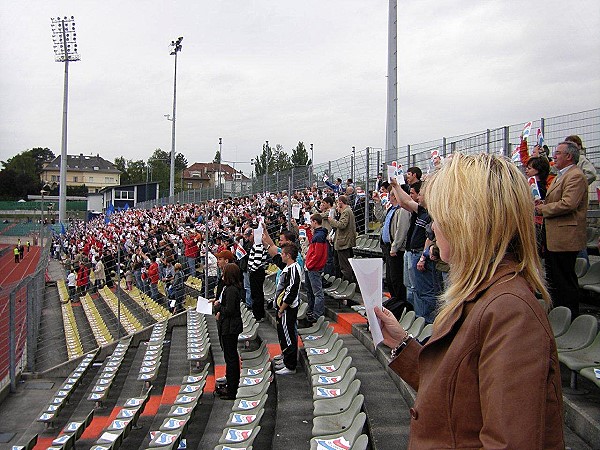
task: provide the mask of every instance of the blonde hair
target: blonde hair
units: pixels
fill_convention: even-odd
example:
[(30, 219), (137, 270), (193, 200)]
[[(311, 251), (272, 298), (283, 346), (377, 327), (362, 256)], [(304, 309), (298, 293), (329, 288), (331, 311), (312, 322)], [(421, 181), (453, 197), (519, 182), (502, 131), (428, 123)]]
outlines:
[(534, 205), (530, 189), (524, 176), (511, 161), (503, 157), (488, 154), (466, 155), (458, 153), (428, 180), (425, 198), (428, 209), (435, 223), (447, 238), (451, 256), (448, 289), (440, 296), (440, 310), (436, 321), (436, 326), (444, 320), (450, 312), (476, 291), (479, 286), (493, 277), (506, 254), (512, 252), (517, 262), (515, 276), (520, 273), (532, 288), (540, 292), (546, 303), (550, 305), (550, 298), (541, 274), (541, 263), (537, 250), (533, 217)]

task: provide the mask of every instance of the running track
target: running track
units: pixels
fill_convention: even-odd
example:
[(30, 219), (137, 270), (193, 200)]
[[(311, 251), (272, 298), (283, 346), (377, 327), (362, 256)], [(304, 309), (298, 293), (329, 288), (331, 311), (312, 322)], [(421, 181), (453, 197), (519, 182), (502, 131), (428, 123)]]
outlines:
[[(9, 294), (12, 288), (16, 286), (18, 282), (27, 276), (35, 272), (40, 256), (40, 247), (36, 246), (32, 246), (28, 254), (25, 248), (24, 259), (18, 263), (14, 263), (14, 256), (12, 250), (15, 246), (11, 246), (9, 250), (0, 260), (0, 379), (3, 379), (8, 373), (9, 349)], [(17, 361), (22, 354), (24, 347), (26, 335), (26, 310), (27, 301), (20, 301), (24, 299), (25, 291), (23, 289), (17, 296), (16, 326), (17, 338)]]

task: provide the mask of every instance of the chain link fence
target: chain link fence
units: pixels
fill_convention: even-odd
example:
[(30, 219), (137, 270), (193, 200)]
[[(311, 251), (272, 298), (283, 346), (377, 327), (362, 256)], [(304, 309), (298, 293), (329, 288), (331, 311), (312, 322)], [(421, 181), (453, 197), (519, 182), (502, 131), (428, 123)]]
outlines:
[[(197, 203), (213, 199), (250, 195), (267, 192), (277, 192), (310, 188), (316, 183), (318, 187), (324, 187), (323, 176), (327, 175), (331, 182), (340, 177), (345, 184), (347, 179), (352, 179), (356, 186), (367, 192), (373, 188), (378, 172), (385, 173), (385, 166), (392, 162), (384, 160), (385, 152), (380, 148), (369, 147), (369, 149), (353, 150), (351, 154), (337, 159), (309, 166), (295, 168), (287, 171), (267, 174), (252, 178), (249, 182), (212, 187), (200, 190), (183, 191), (172, 197), (164, 197), (159, 200), (137, 204), (138, 208), (150, 208), (155, 205), (163, 205), (177, 203)], [(425, 174), (432, 169), (431, 152), (437, 150), (442, 157), (458, 151), (469, 154), (482, 152), (500, 154), (510, 157), (512, 153), (518, 146), (525, 122), (460, 135), (443, 137), (425, 142), (408, 144), (399, 147), (396, 161), (406, 168), (417, 165)], [(596, 167), (600, 169), (600, 108), (548, 118), (532, 120), (530, 147), (535, 138), (537, 128), (541, 129), (546, 143), (551, 149), (567, 136), (575, 134), (580, 136), (586, 148), (586, 155)]]

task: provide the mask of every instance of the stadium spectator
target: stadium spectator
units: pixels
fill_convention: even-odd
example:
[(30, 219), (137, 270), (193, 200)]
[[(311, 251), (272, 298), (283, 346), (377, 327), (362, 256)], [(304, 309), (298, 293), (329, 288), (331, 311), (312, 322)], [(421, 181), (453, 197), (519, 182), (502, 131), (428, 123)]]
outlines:
[(417, 398), (411, 411), (410, 448), (444, 448), (451, 442), (454, 448), (513, 448), (564, 449), (562, 400), (560, 371), (554, 337), (544, 309), (533, 293), (540, 292), (546, 304), (550, 302), (541, 274), (541, 265), (536, 249), (532, 221), (522, 219), (533, 214), (533, 206), (529, 186), (517, 167), (506, 159), (493, 155), (465, 156), (458, 154), (430, 180), (426, 193), (426, 202), (432, 215), (441, 258), (449, 263), (451, 283), (441, 298), (441, 310), (435, 321), (433, 335), (423, 347), (404, 330), (389, 311), (376, 309), (376, 314), (382, 323), (384, 343), (393, 349), (390, 367), (417, 391)]
[(309, 245), (305, 261), (306, 269), (306, 278), (305, 282), (308, 306), (307, 319), (310, 323), (315, 322), (324, 314), (324, 297), (322, 281), (323, 270), (328, 258), (328, 250), (327, 233), (326, 229), (322, 226), (323, 220), (321, 214), (312, 214), (310, 219), (313, 235)]
[[(240, 304), (244, 299), (241, 271), (235, 263), (226, 263), (223, 268), (222, 281), (223, 286), (218, 298), (218, 310), (216, 317), (218, 323), (219, 337), (226, 365), (226, 386), (217, 391), (221, 399), (228, 400), (235, 400), (240, 380), (240, 371), (239, 354), (237, 348), (239, 335), (242, 331), (243, 327)], [(217, 259), (223, 262), (229, 260), (228, 255), (224, 255), (224, 250)]]
[(579, 158), (579, 150), (576, 144), (568, 140), (559, 144), (554, 152), (555, 166), (559, 170), (559, 174), (548, 190), (545, 201), (539, 200), (535, 208), (537, 213), (542, 214), (545, 221), (546, 241), (547, 249), (545, 257), (546, 276), (548, 281), (553, 302), (555, 306), (566, 306), (571, 310), (573, 319), (579, 312), (579, 290), (577, 278), (575, 271), (575, 263), (578, 252), (586, 248), (587, 237), (586, 232), (587, 223), (588, 187), (584, 173), (577, 165)]
[(283, 355), (282, 364), (275, 363), (275, 373), (279, 375), (295, 374), (297, 365), (298, 339), (296, 326), (297, 324), (297, 315), (299, 303), (299, 294), (301, 282), (300, 277), (300, 269), (296, 260), (298, 253), (298, 247), (293, 243), (288, 242), (282, 245), (281, 257), (286, 266), (283, 270), (278, 282), (275, 294), (277, 313), (277, 331), (279, 343)]
[[(406, 248), (407, 235), (410, 227), (411, 215), (408, 211), (400, 206), (393, 191), (389, 193), (388, 198), (391, 206), (386, 210), (382, 204), (378, 193), (374, 190), (373, 194), (374, 206), (374, 213), (377, 220), (382, 223), (381, 229), (380, 242), (385, 268), (385, 274), (386, 286), (391, 296), (389, 302), (394, 305), (395, 311), (402, 311), (403, 307), (413, 308), (407, 301), (407, 297), (406, 288), (403, 283), (404, 279), (404, 255)], [(403, 185), (402, 189), (408, 190), (408, 185)]]
[(566, 136), (565, 141), (575, 143), (579, 151), (579, 161), (577, 165), (583, 172), (586, 178), (588, 186), (592, 184), (597, 178), (597, 172), (593, 164), (587, 159), (581, 138), (577, 135), (571, 135), (567, 137)]
[(422, 170), (418, 167), (414, 166), (407, 169), (406, 174), (405, 180), (408, 185), (412, 187), (412, 185), (416, 183), (421, 181), (422, 174)]
[(412, 213), (406, 245), (408, 260), (409, 282), (413, 288), (412, 297), (414, 310), (417, 316), (424, 317), (427, 323), (432, 323), (435, 317), (437, 297), (439, 285), (436, 281), (436, 264), (429, 256), (429, 249), (433, 241), (428, 235), (427, 227), (431, 222), (431, 218), (425, 206), (424, 198), (422, 194), (422, 187), (415, 183), (410, 191), (411, 195), (402, 190), (394, 177), (390, 185), (401, 207)]
[(338, 197), (336, 209), (340, 217), (336, 219), (329, 214), (327, 220), (332, 228), (335, 228), (334, 247), (334, 267), (336, 267), (336, 275), (341, 276), (350, 283), (354, 281), (354, 274), (348, 259), (353, 258), (353, 248), (356, 244), (356, 227), (354, 214), (348, 203), (348, 198), (343, 195)]

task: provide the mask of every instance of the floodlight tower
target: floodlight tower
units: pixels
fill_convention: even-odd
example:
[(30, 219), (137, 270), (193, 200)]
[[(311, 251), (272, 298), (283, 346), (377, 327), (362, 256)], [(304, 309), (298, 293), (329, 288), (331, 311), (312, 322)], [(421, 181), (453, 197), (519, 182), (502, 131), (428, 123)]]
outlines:
[(398, 158), (397, 113), (397, 15), (397, 0), (389, 0), (388, 27), (388, 49), (387, 94), (386, 140), (384, 157), (386, 162), (390, 163)]
[(59, 197), (59, 222), (64, 223), (66, 219), (67, 166), (67, 120), (68, 98), (68, 72), (69, 62), (79, 61), (80, 57), (77, 51), (77, 47), (74, 16), (69, 17), (63, 17), (51, 18), (51, 24), (53, 39), (53, 44), (56, 62), (64, 62), (64, 85), (63, 108), (62, 133), (61, 153)]
[(171, 117), (172, 125), (172, 137), (171, 158), (170, 175), (169, 196), (174, 197), (175, 171), (175, 136), (176, 114), (176, 91), (177, 69), (177, 55), (182, 49), (182, 44), (183, 37), (179, 36), (176, 40), (171, 42), (170, 47), (172, 47), (170, 54), (175, 56), (174, 65), (174, 83), (173, 106), (172, 119)]

